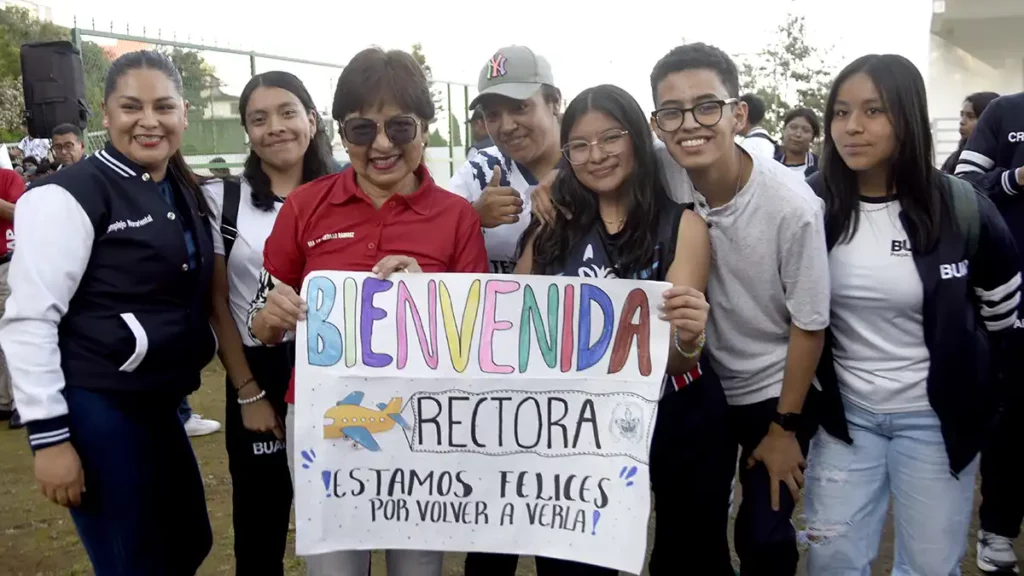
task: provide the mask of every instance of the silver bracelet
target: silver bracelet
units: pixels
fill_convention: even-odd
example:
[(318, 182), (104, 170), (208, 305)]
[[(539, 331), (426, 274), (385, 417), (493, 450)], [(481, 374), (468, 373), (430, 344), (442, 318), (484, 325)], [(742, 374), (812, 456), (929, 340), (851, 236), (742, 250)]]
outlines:
[(236, 402), (240, 405), (246, 405), (254, 403), (265, 398), (266, 394), (266, 390), (261, 390), (258, 394), (248, 399), (244, 399), (238, 398)]
[(673, 342), (676, 349), (685, 359), (692, 359), (698, 356), (701, 352), (706, 342), (706, 335), (705, 331), (702, 331), (698, 338), (696, 348), (691, 352), (684, 351), (681, 345), (678, 330), (674, 330), (673, 338)]

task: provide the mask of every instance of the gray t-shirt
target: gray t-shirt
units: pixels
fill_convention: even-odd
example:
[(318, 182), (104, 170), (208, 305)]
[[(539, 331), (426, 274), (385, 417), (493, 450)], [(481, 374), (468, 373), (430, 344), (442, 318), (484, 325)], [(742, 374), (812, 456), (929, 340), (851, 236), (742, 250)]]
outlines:
[(672, 159), (664, 145), (658, 142), (656, 146), (666, 187), (675, 202), (694, 202), (697, 212), (708, 222), (711, 239), (712, 259), (708, 285), (710, 312), (707, 328), (708, 356), (721, 380), (730, 405), (748, 405), (776, 397), (781, 394), (791, 324), (808, 331), (822, 330), (829, 325), (830, 297), (830, 276), (823, 221), (823, 204), (806, 183), (794, 177), (787, 167), (771, 159), (752, 154), (753, 170), (749, 181), (729, 203), (710, 210), (704, 197), (696, 191), (686, 172)]

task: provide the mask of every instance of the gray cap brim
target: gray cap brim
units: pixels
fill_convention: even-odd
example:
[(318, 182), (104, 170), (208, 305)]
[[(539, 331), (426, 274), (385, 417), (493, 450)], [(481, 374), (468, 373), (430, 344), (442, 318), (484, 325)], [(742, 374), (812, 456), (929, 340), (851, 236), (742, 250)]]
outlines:
[(468, 105), (471, 110), (477, 107), (481, 99), (487, 96), (494, 95), (502, 96), (516, 100), (527, 100), (539, 91), (542, 87), (542, 83), (505, 83), (492, 86), (479, 93)]

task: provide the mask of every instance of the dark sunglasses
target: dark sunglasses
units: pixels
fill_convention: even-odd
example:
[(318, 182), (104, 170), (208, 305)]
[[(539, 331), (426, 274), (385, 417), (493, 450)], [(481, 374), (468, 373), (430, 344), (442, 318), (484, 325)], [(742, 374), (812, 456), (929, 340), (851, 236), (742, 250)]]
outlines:
[[(342, 130), (345, 140), (355, 146), (369, 146), (375, 141), (379, 132), (379, 122), (368, 118), (351, 118), (342, 122)], [(396, 146), (404, 146), (416, 140), (420, 122), (412, 116), (401, 115), (390, 118), (384, 122), (384, 132), (390, 141)]]

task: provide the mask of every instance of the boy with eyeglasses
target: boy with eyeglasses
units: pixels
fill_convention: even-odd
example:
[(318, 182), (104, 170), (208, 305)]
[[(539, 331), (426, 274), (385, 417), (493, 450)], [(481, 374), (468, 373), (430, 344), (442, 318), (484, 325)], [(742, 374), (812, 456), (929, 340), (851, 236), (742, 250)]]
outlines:
[[(744, 491), (735, 526), (735, 544), (744, 576), (795, 574), (798, 558), (795, 530), (790, 519), (801, 488), (808, 444), (815, 430), (812, 384), (829, 320), (830, 284), (823, 220), (823, 203), (804, 182), (794, 179), (779, 162), (745, 152), (733, 139), (746, 121), (747, 105), (739, 100), (738, 72), (733, 61), (718, 48), (699, 43), (676, 47), (656, 64), (650, 78), (656, 107), (651, 125), (663, 146), (658, 146), (667, 187), (676, 202), (693, 202), (710, 227), (713, 256), (708, 285), (710, 307), (706, 352), (722, 383), (729, 405), (727, 416), (731, 445), (740, 447), (740, 481)], [(662, 499), (658, 497), (658, 515), (680, 516), (662, 508)]]

